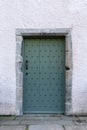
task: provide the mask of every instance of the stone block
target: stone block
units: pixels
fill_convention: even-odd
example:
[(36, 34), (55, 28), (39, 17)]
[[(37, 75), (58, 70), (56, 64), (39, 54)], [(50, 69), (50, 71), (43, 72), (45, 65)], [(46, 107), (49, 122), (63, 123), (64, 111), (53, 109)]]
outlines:
[(67, 126), (66, 125), (65, 130), (87, 130), (87, 126)]
[(31, 125), (28, 130), (63, 130), (65, 129), (61, 126), (57, 125)]
[(0, 126), (0, 130), (25, 130), (26, 128), (26, 126)]

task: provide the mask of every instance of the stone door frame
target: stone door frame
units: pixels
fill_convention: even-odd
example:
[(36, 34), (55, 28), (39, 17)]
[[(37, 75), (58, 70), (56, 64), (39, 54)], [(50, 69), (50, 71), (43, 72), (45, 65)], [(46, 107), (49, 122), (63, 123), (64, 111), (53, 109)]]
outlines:
[(22, 48), (23, 38), (27, 36), (50, 36), (48, 37), (55, 36), (65, 36), (65, 64), (66, 71), (65, 74), (65, 86), (66, 84), (65, 89), (66, 93), (65, 102), (65, 115), (70, 115), (72, 112), (72, 48), (71, 35), (71, 31), (72, 30), (63, 28), (61, 29), (16, 29), (16, 115), (23, 115), (23, 74), (21, 69), (23, 61), (23, 58), (21, 54), (22, 50)]

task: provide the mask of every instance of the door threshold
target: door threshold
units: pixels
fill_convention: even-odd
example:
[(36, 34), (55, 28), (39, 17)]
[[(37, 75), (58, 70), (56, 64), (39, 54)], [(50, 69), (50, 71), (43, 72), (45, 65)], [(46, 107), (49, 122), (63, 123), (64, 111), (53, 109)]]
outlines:
[(28, 117), (60, 117), (65, 115), (63, 114), (24, 114), (21, 116)]

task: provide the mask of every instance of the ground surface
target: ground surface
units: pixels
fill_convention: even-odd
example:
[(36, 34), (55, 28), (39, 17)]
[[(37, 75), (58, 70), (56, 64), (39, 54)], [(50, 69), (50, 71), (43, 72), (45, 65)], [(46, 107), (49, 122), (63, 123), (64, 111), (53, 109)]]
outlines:
[(52, 116), (43, 115), (45, 116), (41, 115), (43, 116), (39, 115), (38, 116), (34, 115), (28, 115), (26, 116), (27, 115), (19, 117), (11, 116), (0, 116), (0, 130), (87, 130), (87, 119), (86, 115), (85, 117), (81, 116), (83, 117), (79, 116), (81, 117), (75, 116), (58, 116), (50, 115)]

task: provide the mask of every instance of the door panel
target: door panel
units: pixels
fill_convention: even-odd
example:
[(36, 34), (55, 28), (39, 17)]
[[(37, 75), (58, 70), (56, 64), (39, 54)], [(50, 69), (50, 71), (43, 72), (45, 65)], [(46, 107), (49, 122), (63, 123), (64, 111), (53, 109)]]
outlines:
[(65, 49), (64, 38), (55, 39), (51, 39), (47, 38), (49, 39), (25, 39), (24, 44), (24, 78), (23, 97), (23, 107), (24, 113), (64, 113), (65, 99)]

